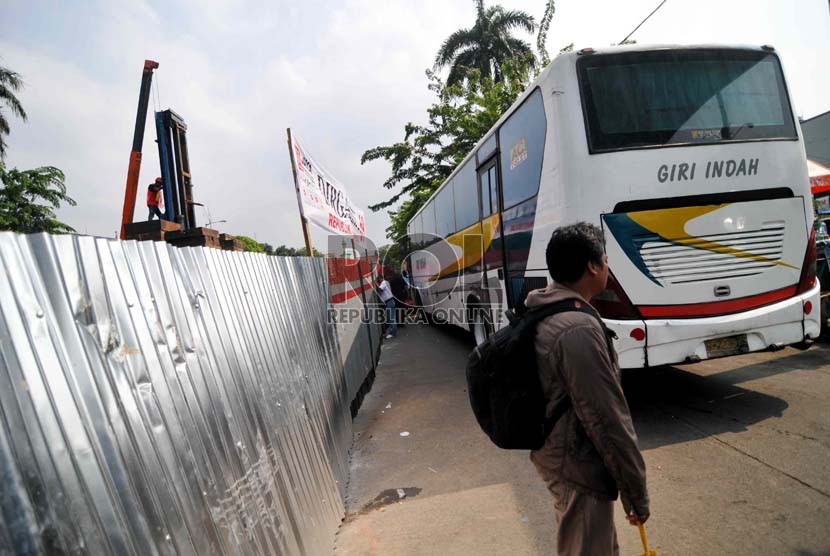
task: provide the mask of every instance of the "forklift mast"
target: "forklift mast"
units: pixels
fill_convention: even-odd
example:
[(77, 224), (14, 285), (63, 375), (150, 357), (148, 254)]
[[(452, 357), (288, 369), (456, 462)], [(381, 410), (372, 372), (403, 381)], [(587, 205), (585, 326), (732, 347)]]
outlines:
[(197, 227), (194, 206), (200, 204), (193, 201), (192, 192), (192, 186), (186, 135), (187, 125), (179, 115), (169, 109), (164, 111), (155, 113), (155, 117), (161, 174), (164, 186), (165, 213), (163, 218), (180, 224), (183, 231)]

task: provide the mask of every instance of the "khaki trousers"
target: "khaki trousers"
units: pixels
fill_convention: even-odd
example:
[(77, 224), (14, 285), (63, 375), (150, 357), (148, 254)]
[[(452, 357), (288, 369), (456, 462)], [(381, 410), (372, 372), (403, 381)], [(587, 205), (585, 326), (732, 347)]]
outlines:
[(548, 482), (548, 488), (554, 497), (557, 528), (557, 556), (618, 556), (619, 550), (613, 516), (614, 501), (603, 500), (576, 490), (560, 482)]

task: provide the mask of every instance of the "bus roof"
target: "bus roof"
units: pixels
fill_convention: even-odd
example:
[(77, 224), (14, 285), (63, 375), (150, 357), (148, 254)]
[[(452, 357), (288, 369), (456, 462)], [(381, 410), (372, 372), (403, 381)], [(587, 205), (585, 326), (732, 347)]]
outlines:
[[(597, 55), (622, 53), (637, 52), (644, 52), (660, 50), (709, 50), (713, 49), (726, 50), (774, 51), (774, 47), (767, 45), (735, 45), (713, 44), (638, 44), (617, 45), (602, 47), (591, 48), (592, 54)], [(580, 49), (565, 53), (557, 57), (570, 57), (579, 56), (584, 49)]]

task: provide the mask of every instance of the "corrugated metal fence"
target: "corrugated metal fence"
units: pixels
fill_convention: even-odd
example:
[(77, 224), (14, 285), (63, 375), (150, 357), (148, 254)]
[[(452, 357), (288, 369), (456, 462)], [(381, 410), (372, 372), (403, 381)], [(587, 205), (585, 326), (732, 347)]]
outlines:
[[(272, 257), (199, 248), (178, 249), (157, 242), (122, 242), (81, 236), (15, 235), (3, 232), (0, 237), (0, 510), (0, 553), (175, 554), (252, 554), (321, 555), (331, 553), (333, 536), (341, 519), (351, 433), (348, 388), (334, 326), (327, 322), (327, 275), (322, 259)], [(365, 373), (366, 361), (358, 361), (354, 372)]]
[[(366, 379), (374, 370), (377, 352), (381, 341), (380, 326), (376, 324), (362, 324), (358, 322), (342, 323), (338, 322), (338, 337), (342, 350), (343, 362), (346, 373), (346, 385), (349, 398), (355, 407), (362, 401), (361, 387), (365, 389), (373, 378)], [(364, 305), (360, 297), (356, 297), (335, 306), (338, 308), (362, 311)], [(369, 303), (366, 303), (370, 308), (380, 306)]]

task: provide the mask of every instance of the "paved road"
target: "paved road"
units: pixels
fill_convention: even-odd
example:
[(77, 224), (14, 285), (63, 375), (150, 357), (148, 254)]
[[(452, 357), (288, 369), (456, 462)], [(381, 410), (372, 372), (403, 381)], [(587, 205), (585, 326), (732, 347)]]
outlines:
[[(623, 380), (648, 468), (653, 517), (647, 526), (651, 543), (660, 555), (830, 555), (830, 347), (817, 346), (808, 351), (786, 350), (627, 374)], [(385, 342), (375, 384), (356, 419), (347, 517), (337, 537), (337, 556), (483, 555), (511, 556), (553, 554), (554, 523), (552, 502), (524, 452), (503, 451), (493, 447), (477, 427), (467, 404), (463, 367), (470, 340), (446, 327), (408, 326), (396, 340)], [(617, 527), (623, 556), (643, 554), (636, 530), (625, 524), (618, 504)]]

